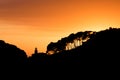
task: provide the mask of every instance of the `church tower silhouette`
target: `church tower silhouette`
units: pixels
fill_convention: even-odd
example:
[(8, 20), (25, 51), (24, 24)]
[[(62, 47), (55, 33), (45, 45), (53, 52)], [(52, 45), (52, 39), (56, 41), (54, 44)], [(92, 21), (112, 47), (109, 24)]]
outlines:
[(39, 49), (35, 48), (34, 54), (38, 54), (38, 50)]

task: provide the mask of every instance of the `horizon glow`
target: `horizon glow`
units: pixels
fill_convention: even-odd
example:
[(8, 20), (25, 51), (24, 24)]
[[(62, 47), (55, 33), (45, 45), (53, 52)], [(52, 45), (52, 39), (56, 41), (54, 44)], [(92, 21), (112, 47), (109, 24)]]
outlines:
[(0, 40), (3, 40), (8, 43), (13, 44), (22, 49), (26, 52), (28, 56), (32, 54), (34, 51), (35, 47), (37, 47), (40, 53), (41, 52), (46, 52), (46, 48), (49, 43), (52, 42), (56, 42), (60, 39), (67, 36), (72, 33), (76, 33), (80, 31), (87, 31), (85, 30), (98, 31), (110, 28), (108, 27), (120, 28), (120, 1), (118, 0), (0, 0)]

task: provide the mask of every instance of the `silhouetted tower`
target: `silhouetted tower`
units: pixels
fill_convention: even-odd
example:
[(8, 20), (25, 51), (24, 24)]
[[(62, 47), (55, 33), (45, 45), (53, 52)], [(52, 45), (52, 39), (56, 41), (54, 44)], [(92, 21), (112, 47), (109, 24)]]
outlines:
[(38, 52), (37, 48), (36, 47), (34, 53), (37, 54)]

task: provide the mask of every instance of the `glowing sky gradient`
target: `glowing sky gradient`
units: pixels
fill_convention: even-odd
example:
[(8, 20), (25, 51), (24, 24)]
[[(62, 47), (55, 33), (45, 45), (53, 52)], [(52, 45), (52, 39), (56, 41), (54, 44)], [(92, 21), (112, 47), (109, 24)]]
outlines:
[(16, 45), (20, 48), (26, 51), (28, 55), (31, 55), (33, 52), (35, 47), (38, 47), (38, 50), (41, 52), (45, 52), (47, 44), (51, 42), (51, 41), (55, 41), (55, 42), (63, 37), (65, 37), (74, 32), (75, 33), (80, 31), (91, 30), (97, 31), (105, 29), (111, 26), (114, 27), (120, 28), (120, 0), (0, 0), (0, 39), (5, 41)]

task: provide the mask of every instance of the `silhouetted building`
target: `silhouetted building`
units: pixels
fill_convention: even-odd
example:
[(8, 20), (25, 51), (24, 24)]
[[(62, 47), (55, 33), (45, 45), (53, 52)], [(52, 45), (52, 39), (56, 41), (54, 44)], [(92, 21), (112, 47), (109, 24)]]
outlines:
[(34, 54), (38, 54), (38, 50), (39, 49), (35, 48)]

